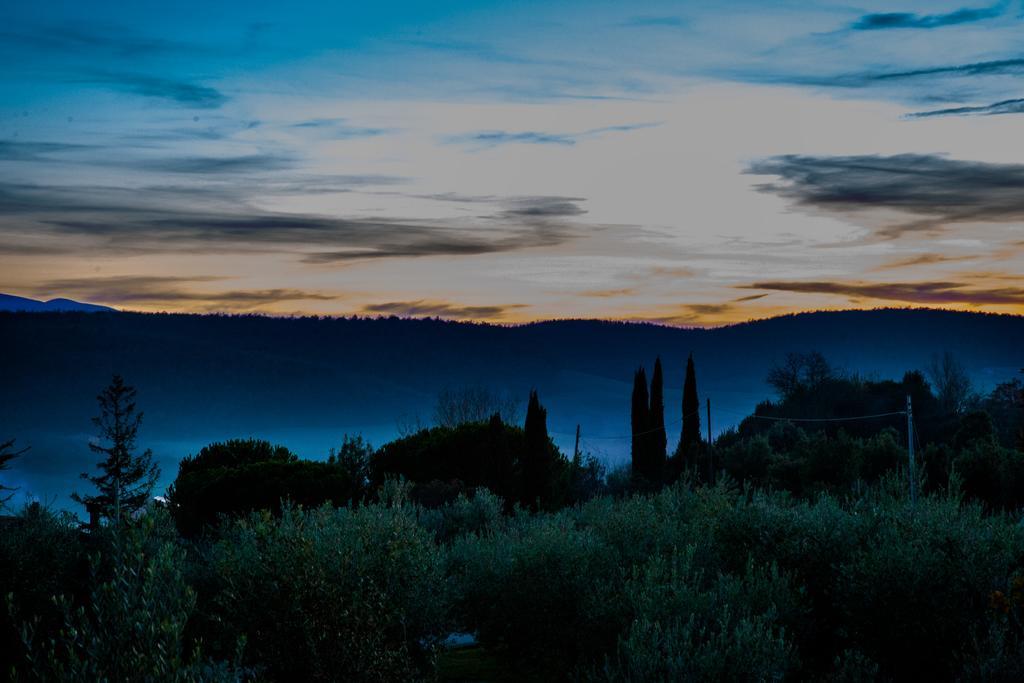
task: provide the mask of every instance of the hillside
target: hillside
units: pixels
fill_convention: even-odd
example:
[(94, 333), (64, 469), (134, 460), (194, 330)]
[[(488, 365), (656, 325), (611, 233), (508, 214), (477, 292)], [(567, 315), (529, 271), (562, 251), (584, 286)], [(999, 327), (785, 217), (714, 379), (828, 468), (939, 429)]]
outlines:
[(701, 401), (710, 396), (714, 431), (733, 424), (770, 394), (763, 380), (769, 368), (789, 351), (820, 349), (839, 368), (879, 377), (900, 376), (905, 369), (924, 367), (932, 353), (950, 350), (964, 362), (981, 389), (1014, 376), (1024, 364), (1024, 317), (923, 310), (878, 310), (799, 314), (709, 330), (594, 321), (557, 321), (507, 327), (430, 320), (281, 318), (117, 313), (0, 313), (0, 435), (33, 447), (12, 472), (15, 482), (40, 495), (64, 494), (92, 459), (87, 447), (96, 394), (116, 370), (137, 387), (145, 419), (141, 442), (153, 448), (164, 467), (166, 482), (173, 478), (178, 460), (211, 440), (252, 435), (281, 441), (306, 457), (320, 458), (347, 433), (360, 432), (376, 444), (395, 436), (401, 423), (429, 422), (436, 393), (445, 386), (486, 385), (523, 395), (536, 386), (549, 412), (549, 427), (562, 447), (570, 450), (576, 423), (582, 424), (585, 448), (613, 463), (628, 456), (629, 400), (633, 369), (660, 354), (666, 368), (666, 402), (670, 436), (676, 431), (686, 354), (694, 352)]

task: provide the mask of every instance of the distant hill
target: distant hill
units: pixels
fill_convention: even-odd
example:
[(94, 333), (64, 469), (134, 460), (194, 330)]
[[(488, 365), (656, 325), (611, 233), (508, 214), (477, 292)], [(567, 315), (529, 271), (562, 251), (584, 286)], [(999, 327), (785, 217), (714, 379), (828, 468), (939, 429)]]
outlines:
[(0, 293), (0, 311), (17, 312), (116, 312), (116, 309), (106, 306), (79, 302), (64, 298), (57, 298), (46, 301), (42, 301), (29, 298)]
[(535, 386), (548, 410), (550, 428), (558, 444), (570, 451), (576, 423), (582, 425), (583, 447), (613, 463), (629, 457), (629, 405), (633, 370), (661, 355), (666, 371), (666, 416), (671, 444), (678, 436), (683, 370), (688, 352), (694, 353), (701, 402), (710, 397), (714, 432), (736, 423), (770, 393), (763, 377), (789, 351), (821, 350), (836, 366), (873, 377), (899, 377), (907, 369), (924, 368), (933, 353), (950, 350), (965, 363), (978, 387), (985, 388), (1018, 375), (1024, 364), (1024, 317), (927, 310), (874, 310), (798, 314), (709, 330), (585, 320), (555, 321), (508, 327), (434, 320), (305, 318), (119, 313), (0, 313), (0, 438), (16, 437), (33, 450), (17, 465), (16, 482), (40, 494), (64, 494), (81, 483), (75, 477), (93, 462), (87, 447), (96, 395), (116, 370), (137, 387), (145, 417), (140, 444), (153, 448), (163, 464), (166, 482), (174, 477), (178, 459), (212, 440), (253, 435), (278, 440), (306, 457), (320, 458), (347, 433), (359, 432), (378, 445), (418, 419), (428, 425), (437, 391), (447, 386), (485, 385), (525, 396)]

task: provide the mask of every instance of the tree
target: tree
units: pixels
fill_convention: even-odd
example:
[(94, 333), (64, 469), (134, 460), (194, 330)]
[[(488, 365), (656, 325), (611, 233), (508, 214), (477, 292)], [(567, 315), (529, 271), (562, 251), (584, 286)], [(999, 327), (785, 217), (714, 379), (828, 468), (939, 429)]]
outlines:
[(664, 476), (667, 453), (667, 437), (665, 428), (663, 390), (663, 374), (661, 361), (659, 356), (655, 362), (651, 380), (650, 393), (649, 427), (650, 431), (648, 472), (646, 476), (653, 482), (660, 484)]
[(645, 478), (648, 471), (648, 450), (650, 423), (650, 405), (648, 395), (648, 389), (645, 370), (641, 367), (635, 372), (631, 407), (631, 450), (632, 470), (634, 479)]
[(159, 466), (152, 461), (152, 451), (148, 449), (140, 455), (135, 455), (137, 435), (144, 415), (136, 410), (136, 389), (127, 385), (120, 375), (114, 374), (110, 384), (97, 397), (101, 415), (92, 419), (99, 432), (98, 438), (89, 444), (90, 450), (104, 457), (97, 465), (102, 473), (94, 476), (87, 473), (80, 475), (96, 487), (98, 494), (83, 496), (75, 492), (71, 498), (117, 526), (147, 504), (160, 474)]
[(687, 361), (682, 403), (682, 428), (679, 446), (676, 456), (678, 461), (675, 469), (681, 473), (685, 458), (690, 457), (701, 441), (700, 407), (692, 352)]
[(493, 414), (498, 413), (509, 423), (517, 422), (521, 403), (511, 395), (494, 391), (484, 386), (471, 386), (458, 388), (445, 388), (438, 395), (434, 411), (434, 421), (439, 426), (453, 428), (466, 423), (487, 423)]
[(971, 399), (972, 387), (970, 379), (965, 368), (950, 351), (946, 351), (941, 355), (933, 354), (928, 370), (928, 374), (933, 386), (941, 408), (948, 414), (960, 414), (967, 409)]
[(369, 492), (370, 474), (370, 461), (374, 452), (373, 446), (360, 435), (353, 437), (346, 434), (343, 438), (342, 445), (337, 449), (332, 448), (329, 453), (328, 464), (338, 465), (346, 471), (352, 480), (357, 492), (357, 497), (361, 497)]
[[(0, 471), (8, 470), (10, 466), (10, 461), (22, 455), (30, 449), (27, 448), (15, 449), (15, 439), (11, 439), (5, 442), (0, 442)], [(18, 487), (11, 487), (0, 484), (0, 510), (2, 510), (11, 499)], [(10, 492), (5, 495), (4, 492)]]
[(550, 442), (546, 422), (547, 410), (540, 405), (537, 391), (531, 389), (524, 427), (525, 437), (523, 463), (523, 502), (537, 510), (538, 504), (548, 502), (551, 492), (551, 480), (553, 473), (550, 466)]
[(835, 372), (824, 356), (819, 351), (811, 351), (806, 353), (790, 352), (782, 364), (774, 366), (769, 372), (766, 379), (767, 383), (775, 389), (779, 396), (784, 401), (790, 399), (800, 392), (815, 389), (836, 376)]

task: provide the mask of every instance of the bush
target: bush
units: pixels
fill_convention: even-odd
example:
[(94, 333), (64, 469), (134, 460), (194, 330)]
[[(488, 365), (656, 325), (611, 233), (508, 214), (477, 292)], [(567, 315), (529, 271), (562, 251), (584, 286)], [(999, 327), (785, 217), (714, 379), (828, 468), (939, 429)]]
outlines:
[(91, 590), (85, 605), (76, 606), (74, 599), (63, 595), (55, 603), (63, 615), (63, 625), (53, 638), (41, 631), (39, 622), (31, 622), (24, 627), (24, 644), (29, 653), (27, 667), (31, 679), (83, 682), (115, 681), (156, 683), (166, 681), (190, 682), (239, 680), (228, 665), (204, 661), (198, 646), (189, 647), (184, 636), (186, 624), (195, 607), (195, 595), (185, 582), (182, 569), (184, 553), (172, 542), (158, 537), (162, 514), (158, 510), (142, 518), (136, 527), (117, 530), (106, 545), (106, 554), (93, 556)]
[(519, 516), (510, 521), (508, 530), (481, 536), (467, 536), (457, 539), (451, 548), (449, 569), (455, 586), (457, 626), (475, 634), (483, 645), (503, 653), (527, 676), (543, 672), (554, 678), (571, 670), (575, 665), (593, 660), (613, 645), (621, 619), (608, 617), (616, 609), (615, 598), (608, 593), (619, 574), (614, 556), (592, 531), (577, 529), (567, 514)]
[(779, 622), (779, 614), (799, 610), (800, 595), (790, 585), (788, 580), (774, 569), (760, 570), (749, 564), (743, 576), (719, 574), (710, 578), (694, 564), (693, 546), (672, 554), (669, 558), (655, 556), (626, 583), (625, 592), (631, 618), (627, 632), (620, 638), (615, 656), (595, 678), (619, 681), (759, 681), (780, 680), (795, 670), (795, 654)]
[(278, 519), (265, 512), (253, 514), (231, 525), (208, 551), (214, 591), (209, 598), (207, 622), (222, 631), (216, 642), (229, 642), (235, 633), (246, 636), (246, 663), (264, 670), (272, 680), (334, 681), (339, 680), (414, 680), (429, 670), (435, 645), (445, 633), (447, 594), (441, 552), (427, 532), (417, 524), (416, 509), (398, 500), (393, 504), (378, 503), (352, 510), (327, 507), (306, 511), (286, 505)]
[(64, 614), (53, 602), (53, 596), (64, 593), (76, 600), (83, 599), (88, 589), (88, 568), (85, 545), (81, 541), (77, 521), (70, 515), (53, 513), (35, 503), (24, 508), (17, 516), (4, 519), (0, 534), (0, 597), (6, 604), (0, 606), (0, 672), (7, 672), (24, 661), (21, 631), (22, 622), (32, 619), (39, 634), (55, 634), (63, 622)]
[(457, 497), (455, 501), (437, 508), (420, 510), (420, 524), (432, 533), (439, 543), (446, 543), (468, 534), (480, 535), (494, 532), (502, 526), (504, 520), (503, 515), (504, 501), (485, 489), (478, 489), (469, 496), (462, 494)]

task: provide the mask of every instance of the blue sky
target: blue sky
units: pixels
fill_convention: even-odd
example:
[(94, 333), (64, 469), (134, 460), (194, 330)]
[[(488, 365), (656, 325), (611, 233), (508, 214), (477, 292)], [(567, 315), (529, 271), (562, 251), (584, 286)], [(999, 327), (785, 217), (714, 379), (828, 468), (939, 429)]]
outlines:
[(9, 3), (0, 15), (0, 291), (35, 297), (69, 296), (139, 310), (402, 314), (502, 321), (563, 317), (603, 317), (715, 325), (803, 309), (917, 305), (1024, 312), (1024, 174), (1021, 3), (589, 2), (275, 3)]

